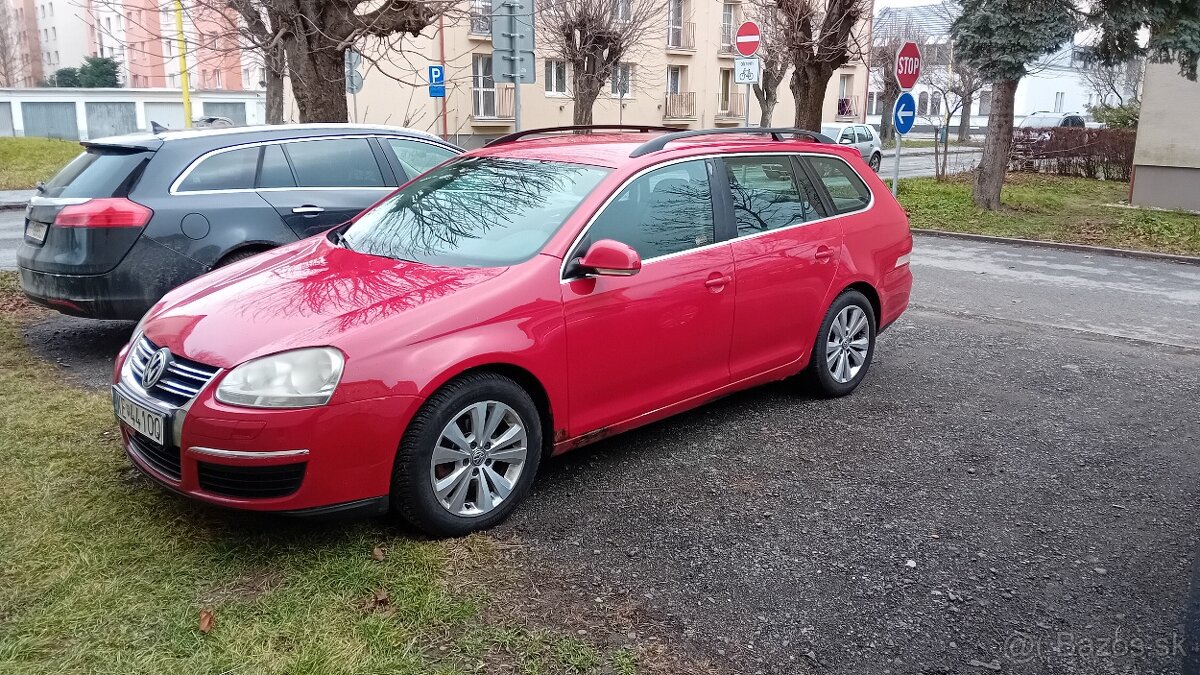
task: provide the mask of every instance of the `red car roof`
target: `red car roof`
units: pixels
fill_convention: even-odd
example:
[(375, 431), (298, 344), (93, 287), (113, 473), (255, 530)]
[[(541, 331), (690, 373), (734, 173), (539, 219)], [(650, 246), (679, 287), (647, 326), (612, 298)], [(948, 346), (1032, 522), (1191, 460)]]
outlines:
[(495, 156), (588, 164), (616, 168), (633, 165), (650, 165), (665, 159), (703, 154), (746, 152), (815, 151), (839, 155), (845, 158), (858, 157), (858, 152), (835, 145), (800, 139), (772, 140), (768, 137), (752, 134), (727, 134), (691, 137), (672, 142), (663, 150), (636, 157), (629, 157), (639, 146), (662, 133), (620, 133), (601, 132), (592, 134), (560, 134), (541, 137), (534, 137), (486, 147), (466, 153), (473, 156)]

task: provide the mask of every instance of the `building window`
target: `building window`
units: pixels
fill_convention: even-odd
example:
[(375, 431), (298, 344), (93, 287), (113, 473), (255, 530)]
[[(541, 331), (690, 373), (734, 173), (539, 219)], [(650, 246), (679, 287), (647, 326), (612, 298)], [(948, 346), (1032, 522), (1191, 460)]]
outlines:
[(633, 92), (634, 67), (631, 63), (625, 62), (619, 62), (614, 68), (611, 80), (611, 94), (615, 97), (627, 98), (631, 96)]
[(917, 110), (917, 114), (921, 116), (929, 114), (929, 94), (926, 92), (920, 92), (918, 96)]
[(492, 56), (484, 54), (475, 54), (473, 58), (472, 73), (473, 116), (477, 118), (495, 118), (497, 114), (496, 88), (492, 73)]
[(170, 58), (174, 56), (173, 51), (174, 47), (174, 43), (172, 39), (168, 38), (164, 40), (164, 56)]
[(668, 66), (667, 75), (667, 88), (666, 93), (671, 94), (680, 94), (683, 89), (683, 78), (684, 66)]
[(867, 97), (867, 115), (873, 115), (878, 114), (876, 109), (878, 96), (876, 92), (872, 91), (869, 91)]
[(734, 24), (736, 16), (736, 8), (734, 4), (726, 2), (722, 6), (721, 30), (720, 41), (720, 53), (730, 53), (733, 51), (734, 29)]
[(1056, 92), (1055, 95), (1054, 112), (1063, 112), (1065, 95), (1064, 92)]
[(169, 87), (174, 88), (179, 88), (179, 78), (178, 74), (172, 73), (168, 77)]
[(213, 78), (213, 82), (214, 88), (219, 89), (223, 88), (223, 74), (221, 70), (216, 69), (212, 72)]
[(935, 94), (931, 98), (929, 104), (929, 115), (934, 116), (940, 115), (940, 110), (941, 100), (940, 96)]
[(990, 90), (985, 90), (980, 93), (979, 102), (978, 114), (982, 116), (990, 115), (992, 94)]
[(545, 62), (545, 90), (547, 94), (558, 94), (563, 95), (567, 94), (567, 65), (565, 61), (547, 59)]
[(723, 68), (719, 71), (718, 112), (726, 113), (731, 111), (731, 99), (735, 81), (733, 69)]
[(619, 23), (629, 22), (632, 17), (632, 0), (615, 0), (613, 7), (612, 14), (613, 20)]

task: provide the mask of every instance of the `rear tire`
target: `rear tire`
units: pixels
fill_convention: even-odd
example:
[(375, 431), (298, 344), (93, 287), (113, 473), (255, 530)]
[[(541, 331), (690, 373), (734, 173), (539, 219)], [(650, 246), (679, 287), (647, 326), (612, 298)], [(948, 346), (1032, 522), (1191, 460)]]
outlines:
[(868, 299), (857, 290), (846, 290), (837, 297), (829, 308), (816, 336), (808, 368), (808, 379), (818, 395), (831, 398), (848, 395), (856, 389), (866, 376), (872, 360), (877, 329), (874, 310)]
[(496, 373), (479, 372), (460, 377), (443, 386), (422, 405), (404, 433), (394, 466), (390, 497), (396, 513), (412, 525), (435, 537), (452, 537), (490, 528), (507, 518), (529, 492), (540, 463), (543, 442), (540, 415), (530, 395), (517, 382)]
[(870, 168), (877, 173), (879, 172), (881, 165), (881, 153), (874, 153), (871, 157), (868, 163)]
[(266, 249), (240, 249), (232, 252), (217, 261), (213, 268), (214, 269), (226, 266), (247, 259), (265, 251)]

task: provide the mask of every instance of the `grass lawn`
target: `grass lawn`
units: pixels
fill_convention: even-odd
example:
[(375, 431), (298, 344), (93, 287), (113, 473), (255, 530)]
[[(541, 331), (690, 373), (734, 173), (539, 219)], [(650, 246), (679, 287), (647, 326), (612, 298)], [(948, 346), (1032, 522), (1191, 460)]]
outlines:
[(1032, 174), (1009, 173), (1002, 194), (1003, 209), (993, 212), (977, 209), (970, 201), (970, 177), (962, 176), (940, 183), (931, 178), (901, 179), (899, 200), (909, 213), (912, 227), (1104, 246), (1179, 254), (1200, 255), (1200, 215), (1178, 212), (1123, 208), (1110, 205), (1127, 199), (1129, 186), (1125, 183)]
[[(604, 673), (665, 672), (669, 650), (625, 637), (630, 630), (644, 631), (644, 625), (603, 618), (626, 614), (608, 603), (600, 611), (589, 593), (580, 611), (552, 589), (569, 587), (563, 580), (538, 576), (543, 605), (521, 603), (535, 595), (510, 583), (539, 573), (516, 565), (503, 551), (520, 547), (485, 536), (442, 542), (422, 541), (378, 521), (325, 524), (214, 511), (166, 494), (131, 468), (121, 453), (107, 393), (83, 391), (64, 382), (63, 373), (31, 356), (21, 338), (21, 325), (41, 314), (19, 298), (14, 274), (0, 272), (0, 672), (15, 675), (51, 673), (289, 673)], [(205, 610), (216, 618), (207, 633), (200, 628)], [(564, 615), (585, 623), (562, 626)]]
[(50, 179), (68, 162), (83, 150), (77, 141), (28, 137), (1, 137), (0, 142), (0, 190), (18, 190), (33, 189), (37, 181)]
[[(924, 148), (926, 149), (935, 147), (936, 141), (931, 138), (926, 139), (906, 138), (903, 144), (903, 148), (913, 149)], [(970, 147), (981, 147), (982, 143), (978, 141), (972, 142), (961, 142), (951, 139), (948, 146), (951, 150), (959, 148)], [(895, 140), (884, 140), (881, 145), (884, 150), (895, 149)]]

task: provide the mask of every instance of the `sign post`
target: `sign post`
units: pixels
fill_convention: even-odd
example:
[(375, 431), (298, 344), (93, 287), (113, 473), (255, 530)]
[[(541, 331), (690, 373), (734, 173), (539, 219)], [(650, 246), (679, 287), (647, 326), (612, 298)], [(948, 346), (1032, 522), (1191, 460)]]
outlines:
[(917, 110), (916, 101), (910, 92), (920, 76), (922, 65), (922, 56), (918, 45), (911, 41), (905, 41), (897, 51), (894, 64), (895, 77), (902, 91), (895, 103), (893, 111), (893, 124), (896, 135), (896, 146), (892, 184), (892, 194), (897, 196), (902, 145), (902, 137), (910, 131), (915, 123)]
[[(761, 45), (761, 31), (757, 23), (753, 21), (745, 21), (738, 28), (735, 34), (735, 49), (744, 58), (738, 59), (735, 65), (735, 82), (746, 84), (745, 95), (745, 116), (744, 127), (750, 127), (750, 101), (752, 84), (759, 82), (760, 62), (755, 56)], [(742, 70), (749, 71), (753, 68), (753, 76), (747, 71), (744, 75)]]
[(535, 83), (534, 28), (532, 10), (532, 0), (507, 0), (500, 5), (507, 8), (506, 15), (493, 15), (492, 28), (493, 56), (492, 62), (493, 78), (495, 82), (510, 82), (514, 84), (514, 131), (521, 131), (521, 83)]

